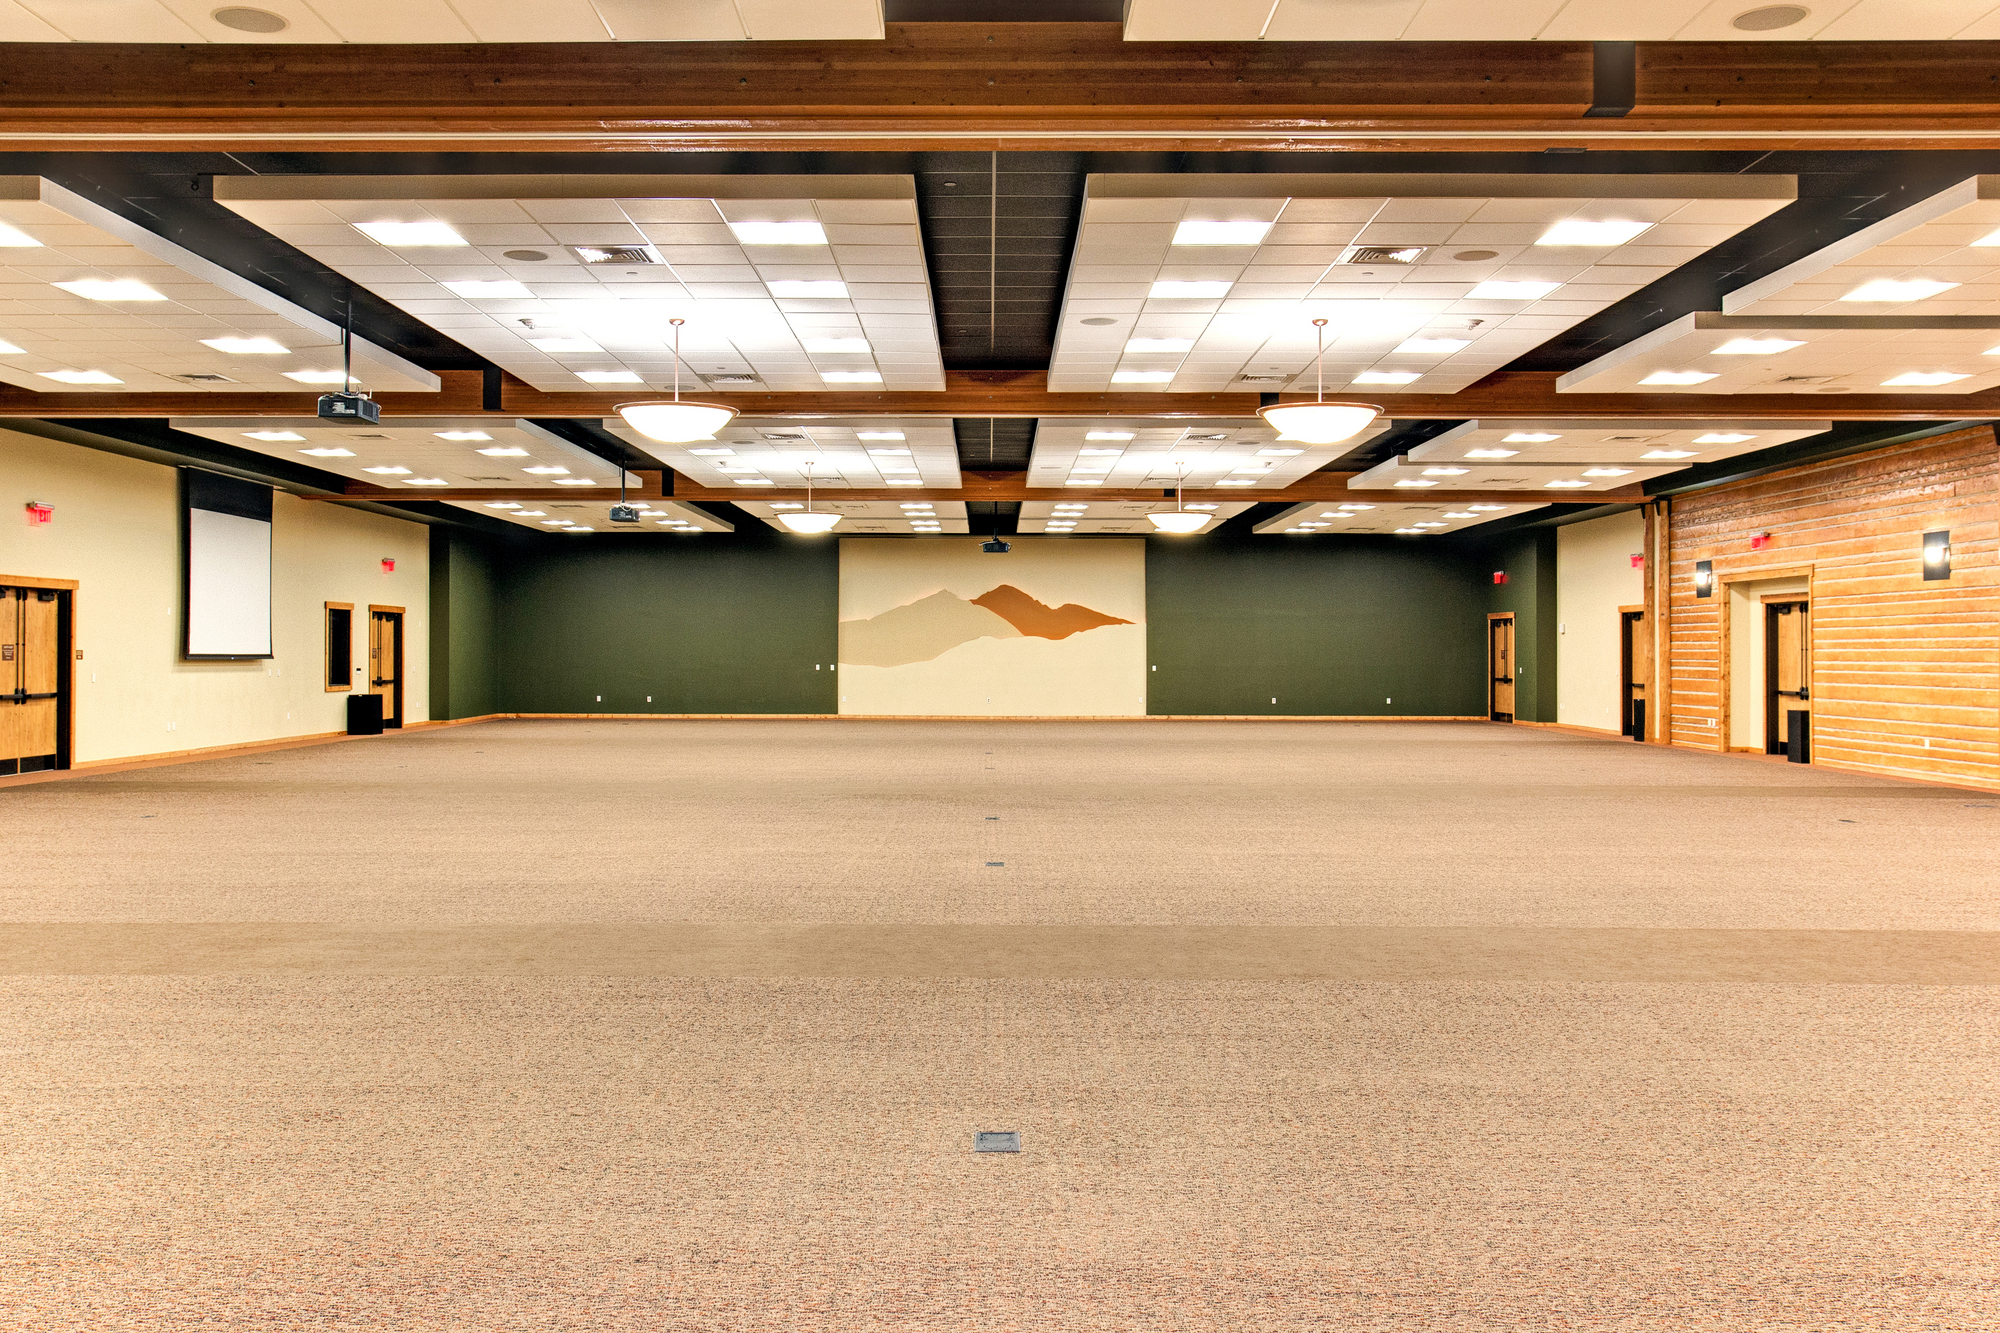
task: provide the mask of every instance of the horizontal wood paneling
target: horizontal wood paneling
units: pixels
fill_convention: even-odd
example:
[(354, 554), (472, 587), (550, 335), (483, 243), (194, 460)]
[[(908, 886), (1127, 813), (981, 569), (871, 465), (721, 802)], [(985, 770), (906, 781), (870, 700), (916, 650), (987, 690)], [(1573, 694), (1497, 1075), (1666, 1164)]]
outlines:
[[(2000, 785), (2000, 469), (2000, 451), (1991, 427), (1981, 427), (1683, 496), (1673, 503), (1669, 537), (1671, 671), (1668, 739), (1680, 744), (1725, 749), (1727, 653), (1722, 639), (1728, 580), (1784, 576), (1809, 567), (1813, 602), (1812, 680), (1814, 760), (1838, 766), (1914, 778)], [(1942, 528), (1951, 532), (1951, 579), (1923, 581), (1921, 534)], [(1693, 596), (1694, 563), (1711, 560), (1719, 586), (1711, 599)], [(1771, 544), (1753, 552), (1749, 539), (1766, 531)]]

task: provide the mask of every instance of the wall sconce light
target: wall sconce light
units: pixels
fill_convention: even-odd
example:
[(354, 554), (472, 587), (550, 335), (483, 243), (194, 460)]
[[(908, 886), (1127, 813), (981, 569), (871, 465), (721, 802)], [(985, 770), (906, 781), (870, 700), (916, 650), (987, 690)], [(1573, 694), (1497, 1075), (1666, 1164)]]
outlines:
[(1711, 561), (1699, 561), (1695, 563), (1694, 579), (1695, 597), (1700, 598), (1709, 598), (1712, 594), (1714, 583)]
[(1767, 531), (1753, 535), (1750, 541), (1751, 550), (1761, 550), (1770, 544), (1772, 540), (1771, 534)]
[(1925, 532), (1922, 541), (1923, 565), (1923, 577), (1926, 581), (1950, 579), (1951, 569), (1951, 555), (1948, 531)]

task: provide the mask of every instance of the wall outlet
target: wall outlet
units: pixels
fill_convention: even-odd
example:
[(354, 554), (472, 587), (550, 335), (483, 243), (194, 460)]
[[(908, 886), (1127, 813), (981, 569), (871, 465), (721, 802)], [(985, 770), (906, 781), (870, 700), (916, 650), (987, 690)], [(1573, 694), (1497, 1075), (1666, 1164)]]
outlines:
[(650, 704), (653, 700), (653, 697), (649, 695), (650, 696), (646, 696), (646, 702)]
[(1393, 703), (1393, 699), (1385, 696), (1385, 705)]

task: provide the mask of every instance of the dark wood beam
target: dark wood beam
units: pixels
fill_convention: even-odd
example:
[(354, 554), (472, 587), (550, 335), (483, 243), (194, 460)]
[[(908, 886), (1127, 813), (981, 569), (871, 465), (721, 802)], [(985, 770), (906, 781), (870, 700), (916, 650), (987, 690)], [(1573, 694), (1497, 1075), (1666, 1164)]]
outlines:
[[(1202, 502), (1289, 503), (1347, 501), (1367, 503), (1542, 503), (1594, 505), (1637, 502), (1644, 497), (1636, 486), (1601, 492), (1553, 495), (1537, 492), (1447, 490), (1443, 489), (1353, 490), (1347, 486), (1354, 473), (1320, 471), (1282, 488), (1188, 487), (1186, 494)], [(1075, 500), (1160, 501), (1171, 493), (1161, 488), (1028, 488), (1024, 473), (982, 475), (962, 472), (962, 488), (816, 488), (813, 494), (820, 501), (912, 501), (1058, 502)], [(617, 489), (572, 487), (560, 494), (539, 487), (525, 493), (521, 488), (397, 490), (355, 482), (341, 494), (307, 495), (300, 498), (337, 501), (439, 501), (480, 502), (498, 500), (614, 503), (620, 498)], [(651, 474), (643, 488), (628, 489), (628, 498), (717, 503), (797, 501), (808, 497), (805, 488), (707, 488), (674, 473), (672, 486), (663, 490), (661, 474)]]
[(1984, 41), (1639, 43), (1634, 109), (1622, 118), (1584, 119), (1593, 95), (1589, 42), (1124, 42), (1120, 24), (892, 23), (881, 42), (831, 42), (370, 45), (11, 43), (0, 46), (0, 142), (13, 151), (100, 149), (295, 151), (655, 151), (718, 148), (789, 150), (1007, 148), (1465, 151), (1507, 146), (1846, 148), (1887, 146), (1968, 148), (2000, 145), (2000, 88), (1992, 80), (1997, 44)]
[[(1497, 372), (1464, 390), (1450, 395), (1386, 394), (1375, 398), (1387, 416), (1402, 419), (1522, 419), (1563, 418), (1811, 420), (1910, 422), (2000, 418), (2000, 389), (1965, 394), (1867, 395), (1558, 394), (1555, 372)], [(1251, 417), (1260, 404), (1256, 393), (1051, 393), (1044, 371), (948, 372), (943, 392), (701, 394), (701, 399), (733, 406), (747, 416), (804, 419), (886, 415), (941, 418), (961, 416), (1088, 418), (1109, 416), (1206, 419)], [(318, 395), (191, 393), (143, 394), (43, 393), (0, 385), (0, 417), (47, 418), (313, 416)], [(593, 419), (613, 416), (617, 403), (633, 401), (634, 393), (543, 393), (507, 376), (497, 411), (481, 406), (480, 371), (442, 371), (444, 389), (438, 394), (390, 393), (379, 396), (385, 417), (455, 415)]]

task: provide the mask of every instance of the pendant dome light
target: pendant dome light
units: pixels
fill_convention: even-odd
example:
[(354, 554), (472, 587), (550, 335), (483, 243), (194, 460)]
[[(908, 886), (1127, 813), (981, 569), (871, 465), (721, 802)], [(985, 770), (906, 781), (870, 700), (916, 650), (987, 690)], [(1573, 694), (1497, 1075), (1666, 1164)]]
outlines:
[(680, 333), (684, 320), (676, 317), (669, 321), (674, 331), (674, 396), (671, 401), (635, 403), (617, 406), (616, 411), (632, 429), (652, 440), (664, 443), (685, 443), (700, 440), (712, 440), (716, 432), (738, 415), (736, 409), (720, 405), (682, 401), (680, 395), (681, 364)]
[(1355, 436), (1380, 415), (1381, 408), (1375, 405), (1346, 402), (1325, 402), (1323, 372), (1325, 318), (1313, 319), (1318, 338), (1316, 361), (1316, 399), (1311, 404), (1283, 404), (1260, 408), (1258, 415), (1278, 430), (1280, 439), (1320, 445), (1341, 443)]
[(791, 531), (809, 535), (825, 534), (843, 520), (841, 515), (814, 512), (812, 508), (812, 461), (807, 461), (805, 465), (808, 493), (805, 511), (779, 513), (778, 520)]
[(1148, 515), (1149, 520), (1159, 529), (1165, 532), (1177, 534), (1190, 534), (1200, 531), (1210, 520), (1211, 515), (1185, 511), (1183, 504), (1183, 494), (1186, 464), (1184, 460), (1176, 460), (1177, 480), (1175, 491), (1176, 510), (1172, 512), (1154, 513)]

